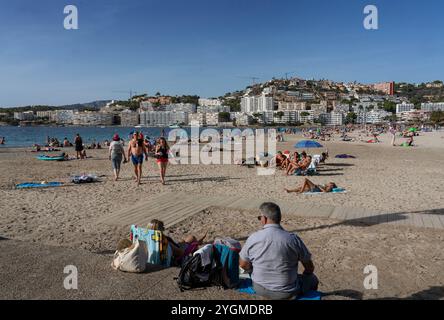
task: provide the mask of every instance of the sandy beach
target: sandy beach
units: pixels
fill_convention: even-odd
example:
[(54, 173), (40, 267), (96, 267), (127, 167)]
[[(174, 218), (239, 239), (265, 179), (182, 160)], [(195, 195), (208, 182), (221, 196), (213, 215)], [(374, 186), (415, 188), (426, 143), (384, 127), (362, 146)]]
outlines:
[[(0, 148), (0, 212), (0, 237), (31, 244), (82, 250), (94, 254), (106, 254), (110, 261), (118, 240), (129, 235), (129, 226), (115, 226), (97, 222), (112, 213), (142, 202), (150, 206), (160, 205), (155, 202), (149, 203), (150, 198), (161, 193), (184, 193), (202, 198), (215, 195), (227, 197), (272, 198), (318, 205), (367, 209), (382, 213), (413, 213), (424, 216), (433, 214), (441, 219), (441, 228), (425, 228), (410, 226), (393, 226), (381, 224), (362, 226), (344, 223), (339, 220), (293, 215), (283, 216), (283, 226), (298, 233), (312, 252), (318, 276), (321, 280), (320, 290), (331, 293), (333, 299), (412, 298), (444, 299), (444, 251), (441, 247), (444, 240), (444, 187), (444, 132), (423, 133), (415, 139), (416, 146), (411, 148), (392, 147), (390, 136), (381, 135), (379, 145), (356, 142), (325, 141), (323, 149), (307, 150), (315, 155), (327, 148), (331, 158), (319, 170), (320, 175), (309, 178), (316, 183), (323, 184), (333, 181), (348, 192), (344, 194), (325, 194), (317, 196), (288, 194), (283, 189), (295, 187), (303, 181), (303, 177), (287, 176), (279, 169), (273, 176), (257, 176), (256, 169), (232, 165), (169, 165), (167, 172), (167, 185), (160, 184), (156, 162), (152, 158), (144, 166), (144, 176), (138, 188), (133, 181), (131, 164), (124, 165), (121, 181), (114, 182), (107, 150), (88, 150), (89, 159), (60, 162), (37, 161), (29, 149)], [(229, 236), (244, 241), (246, 237), (260, 227), (256, 218), (258, 210), (237, 210), (214, 207), (199, 213), (187, 220), (167, 230), (176, 240), (189, 232), (199, 235), (209, 231), (208, 241), (217, 236)], [(67, 183), (63, 187), (35, 190), (14, 190), (15, 184), (30, 181), (58, 181)], [(370, 264), (377, 266), (379, 271), (379, 290), (365, 290), (363, 268)], [(100, 183), (77, 185), (69, 183), (71, 175), (93, 173), (100, 177)], [(287, 135), (284, 142), (278, 143), (277, 150), (294, 150), (293, 145), (303, 137), (296, 135)], [(356, 159), (335, 159), (336, 154), (356, 155)], [(1, 289), (0, 299), (9, 296)], [(178, 289), (173, 297), (181, 298)], [(116, 273), (111, 268), (107, 268), (109, 274)], [(73, 149), (66, 149), (69, 154), (74, 154)], [(1, 287), (8, 285), (2, 280)]]

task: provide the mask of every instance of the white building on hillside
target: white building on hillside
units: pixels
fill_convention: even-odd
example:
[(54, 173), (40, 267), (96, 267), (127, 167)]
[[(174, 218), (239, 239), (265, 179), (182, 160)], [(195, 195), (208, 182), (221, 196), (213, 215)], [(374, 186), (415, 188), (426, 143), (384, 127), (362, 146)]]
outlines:
[(341, 112), (332, 112), (328, 113), (322, 113), (319, 118), (322, 124), (328, 126), (339, 126), (343, 125), (345, 117), (345, 114)]
[(260, 112), (273, 111), (274, 109), (274, 101), (272, 97), (269, 97), (265, 95), (260, 95), (262, 96), (246, 96), (241, 99), (241, 111), (245, 113), (253, 113)]
[(181, 124), (188, 125), (189, 121), (189, 114), (186, 112), (164, 111), (142, 111), (140, 114), (140, 125), (149, 127), (150, 126), (168, 126), (172, 125)]
[(218, 99), (210, 99), (202, 98), (198, 100), (198, 105), (201, 106), (211, 107), (212, 106), (220, 106), (222, 105), (222, 101)]
[(424, 111), (432, 112), (435, 111), (444, 111), (444, 102), (439, 102), (441, 103), (422, 103), (421, 106), (421, 110)]
[(404, 112), (408, 112), (415, 109), (415, 105), (414, 104), (406, 103), (404, 101), (404, 103), (396, 105), (396, 114), (402, 113)]

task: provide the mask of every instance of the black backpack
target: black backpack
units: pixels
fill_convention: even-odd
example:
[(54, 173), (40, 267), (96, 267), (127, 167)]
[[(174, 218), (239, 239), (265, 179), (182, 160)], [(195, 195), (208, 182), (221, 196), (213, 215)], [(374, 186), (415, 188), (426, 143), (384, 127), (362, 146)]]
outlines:
[(178, 277), (176, 280), (179, 287), (182, 292), (185, 290), (190, 290), (196, 288), (201, 288), (211, 286), (213, 282), (214, 274), (215, 270), (213, 262), (210, 264), (203, 267), (202, 265), (201, 254), (196, 254), (193, 256), (187, 257), (184, 261)]

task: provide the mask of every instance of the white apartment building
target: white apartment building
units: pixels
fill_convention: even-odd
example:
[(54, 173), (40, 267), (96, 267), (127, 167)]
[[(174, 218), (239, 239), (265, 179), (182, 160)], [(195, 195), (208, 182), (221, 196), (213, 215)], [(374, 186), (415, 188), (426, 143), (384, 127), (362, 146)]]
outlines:
[(432, 112), (435, 111), (444, 111), (444, 102), (440, 102), (438, 103), (422, 103), (421, 106), (421, 110), (424, 111)]
[[(305, 110), (303, 111), (297, 111), (298, 115), (298, 121), (301, 123), (313, 123), (315, 119), (315, 112), (312, 110)], [(306, 115), (301, 115), (303, 114), (308, 114)]]
[(339, 126), (343, 125), (345, 117), (345, 114), (341, 112), (332, 112), (328, 113), (322, 113), (319, 118), (322, 124), (328, 126)]
[(402, 113), (404, 112), (408, 112), (415, 109), (415, 105), (414, 104), (406, 103), (404, 101), (404, 103), (396, 105), (396, 114)]
[(51, 114), (50, 121), (55, 122), (59, 124), (72, 124), (73, 122), (74, 115), (77, 110), (56, 110)]
[(210, 112), (208, 113), (215, 112), (230, 112), (230, 107), (228, 106), (216, 105), (218, 106), (197, 106), (197, 112)]
[(299, 121), (299, 115), (297, 111), (295, 110), (293, 111), (282, 111), (274, 112), (274, 118), (273, 122), (275, 123), (284, 124), (293, 124)]
[(272, 97), (267, 97), (266, 95), (262, 95), (260, 96), (246, 96), (241, 99), (241, 111), (247, 113), (264, 112), (269, 111), (273, 111), (274, 109), (274, 101)]
[(188, 125), (189, 121), (189, 114), (186, 112), (162, 111), (142, 111), (140, 114), (140, 125), (149, 127), (152, 126), (168, 126), (177, 124), (181, 124)]
[(364, 123), (371, 124), (378, 124), (386, 122), (384, 119), (385, 118), (392, 115), (392, 113), (384, 111), (385, 110), (373, 110), (369, 112), (363, 112), (361, 111), (357, 112), (357, 120), (356, 120), (358, 124), (366, 124)]
[(53, 112), (54, 111), (37, 111), (36, 113), (36, 117), (41, 119), (42, 118), (46, 118), (50, 119)]
[(301, 99), (304, 100), (313, 100), (315, 99), (315, 95), (312, 93), (302, 93), (301, 95)]
[(429, 121), (430, 119), (431, 113), (430, 111), (416, 110), (412, 110), (410, 111), (404, 112), (397, 114), (398, 120), (400, 120), (404, 122), (410, 122), (408, 121), (414, 122), (425, 121)]
[(14, 119), (21, 121), (31, 121), (35, 119), (35, 115), (34, 115), (33, 111), (27, 111), (25, 112), (14, 112)]
[(278, 104), (278, 111), (291, 111), (302, 110), (306, 110), (307, 106), (307, 103), (305, 102), (284, 102), (280, 101)]
[(211, 107), (220, 106), (222, 105), (222, 101), (218, 99), (212, 99), (202, 98), (198, 100), (198, 105), (201, 106)]
[(72, 119), (73, 125), (89, 126), (106, 125), (113, 125), (114, 121), (114, 115), (109, 113), (95, 112), (76, 112), (78, 113), (74, 113), (74, 115)]
[(196, 105), (195, 104), (187, 103), (175, 103), (177, 104), (172, 104), (165, 106), (165, 111), (185, 112), (191, 113), (195, 113), (197, 109)]

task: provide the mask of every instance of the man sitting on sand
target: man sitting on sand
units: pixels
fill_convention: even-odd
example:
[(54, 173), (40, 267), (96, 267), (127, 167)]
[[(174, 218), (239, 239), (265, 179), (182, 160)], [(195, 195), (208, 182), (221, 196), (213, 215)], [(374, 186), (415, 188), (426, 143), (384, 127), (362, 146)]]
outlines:
[(326, 185), (322, 186), (323, 185), (316, 185), (308, 179), (306, 177), (302, 185), (302, 186), (295, 189), (285, 189), (287, 193), (295, 193), (316, 192), (324, 192), (326, 193), (331, 192), (338, 186), (333, 182), (331, 182)]
[[(253, 287), (257, 294), (266, 298), (278, 300), (290, 299), (307, 293), (312, 290), (317, 290), (319, 281), (314, 274), (314, 265), (311, 259), (311, 254), (301, 239), (293, 233), (288, 232), (283, 229), (280, 224), (281, 220), (281, 212), (279, 206), (273, 203), (263, 203), (260, 207), (261, 214), (258, 218), (263, 226), (262, 230), (256, 232), (248, 238), (240, 253), (240, 267), (246, 271), (251, 273), (253, 283)], [(298, 273), (298, 265), (300, 261), (305, 270), (302, 275)]]

